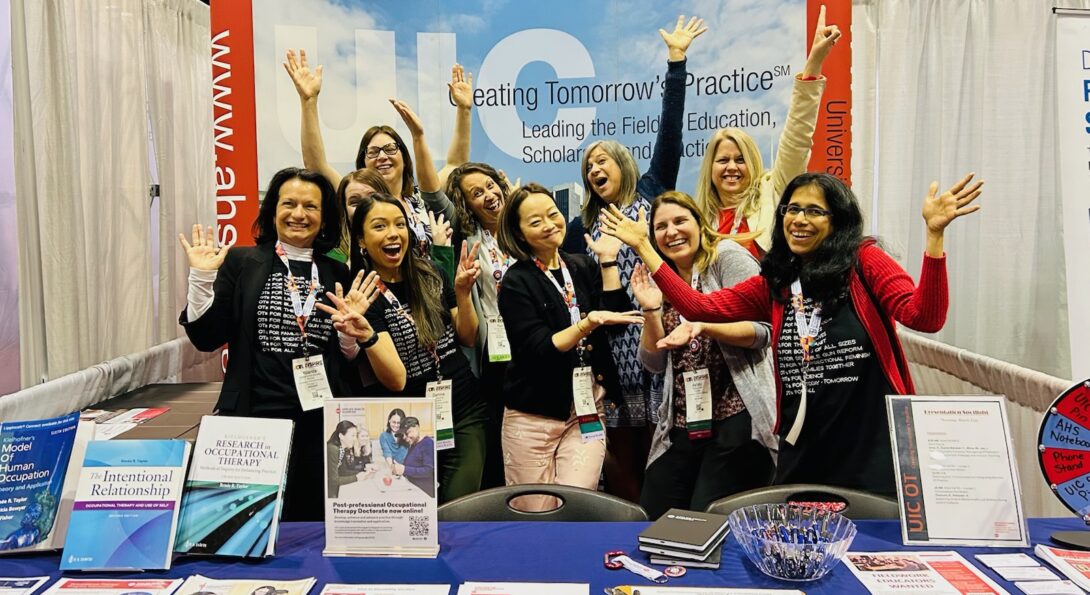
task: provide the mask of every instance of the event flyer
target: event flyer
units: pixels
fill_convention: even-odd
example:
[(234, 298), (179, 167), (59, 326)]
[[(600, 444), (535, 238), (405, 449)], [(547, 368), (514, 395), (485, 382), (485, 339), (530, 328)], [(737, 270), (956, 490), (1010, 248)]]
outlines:
[(185, 580), (175, 595), (306, 595), (317, 581), (312, 577), (291, 581), (276, 581), (268, 579), (214, 579), (198, 575), (194, 575)]
[(0, 595), (31, 595), (50, 578), (46, 576), (40, 577), (16, 578), (0, 578)]
[(573, 583), (503, 583), (465, 582), (459, 588), (457, 595), (589, 595), (589, 585)]
[(175, 551), (181, 553), (252, 557), (274, 555), (286, 467), (291, 446), (293, 422), (289, 420), (264, 419), (241, 417), (204, 416), (201, 422), (182, 501)]
[(1090, 552), (1077, 551), (1051, 547), (1039, 543), (1034, 550), (1037, 556), (1051, 565), (1080, 587), (1084, 589), (1090, 589)]
[[(340, 399), (326, 400), (324, 408), (324, 426), (326, 470), (326, 541), (323, 554), (329, 556), (343, 555), (409, 557), (435, 557), (438, 553), (437, 486), (434, 400), (426, 398), (376, 399)], [(399, 444), (402, 448), (389, 448)]]
[(367, 584), (327, 584), (319, 595), (449, 595), (450, 585), (445, 584), (439, 585), (413, 585)]
[(889, 395), (887, 401), (902, 522), (902, 538), (905, 545), (966, 545), (1000, 547), (1025, 547), (1029, 545), (1015, 458), (1003, 396), (903, 396)]
[(65, 538), (83, 452), (94, 431), (94, 424), (80, 421), (77, 413), (41, 420), (0, 423), (0, 554), (40, 550), (59, 549)]
[(182, 583), (184, 579), (140, 579), (136, 580), (126, 579), (74, 579), (62, 577), (41, 595), (159, 595), (171, 595)]
[(983, 574), (956, 552), (950, 551), (914, 552), (895, 551), (891, 552), (848, 552), (844, 561), (849, 569), (873, 595), (913, 594), (918, 595), (1005, 595), (1009, 593)]

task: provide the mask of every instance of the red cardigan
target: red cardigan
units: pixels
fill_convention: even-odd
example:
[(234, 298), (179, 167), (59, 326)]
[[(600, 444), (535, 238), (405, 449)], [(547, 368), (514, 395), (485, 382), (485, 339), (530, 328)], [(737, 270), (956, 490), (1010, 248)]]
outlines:
[[(945, 258), (924, 257), (919, 286), (915, 286), (910, 276), (888, 255), (873, 243), (866, 243), (859, 250), (859, 260), (868, 286), (881, 304), (881, 312), (876, 307), (854, 269), (850, 274), (849, 291), (855, 310), (872, 343), (886, 377), (895, 394), (911, 394), (915, 391), (908, 369), (907, 361), (897, 336), (889, 338), (885, 324), (894, 329), (894, 320), (914, 330), (931, 333), (939, 331), (945, 323), (948, 306), (948, 291)], [(753, 321), (770, 322), (773, 330), (772, 349), (774, 368), (779, 371), (776, 357), (786, 303), (773, 300), (765, 277), (755, 276), (732, 287), (706, 294), (695, 291), (668, 266), (660, 266), (653, 276), (654, 281), (682, 316), (691, 320), (714, 322)], [(779, 411), (782, 389), (777, 371), (777, 416)], [(775, 431), (780, 430), (778, 417)]]

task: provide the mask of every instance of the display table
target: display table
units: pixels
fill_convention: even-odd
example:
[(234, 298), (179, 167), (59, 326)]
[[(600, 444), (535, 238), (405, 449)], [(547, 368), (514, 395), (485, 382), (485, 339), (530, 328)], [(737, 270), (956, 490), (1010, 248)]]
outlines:
[[(313, 575), (318, 580), (312, 595), (316, 595), (325, 583), (444, 583), (454, 585), (467, 581), (587, 582), (592, 595), (599, 595), (606, 586), (651, 584), (626, 570), (612, 571), (603, 568), (603, 553), (612, 550), (626, 550), (645, 562), (647, 557), (637, 552), (636, 536), (647, 523), (441, 523), (439, 559), (323, 558), (324, 526), (318, 523), (290, 523), (283, 525), (275, 558), (252, 562), (225, 559), (177, 558), (171, 571), (124, 575), (135, 578), (184, 577), (197, 573), (216, 578), (297, 579)], [(867, 593), (842, 563), (820, 581), (809, 583), (778, 582), (763, 575), (749, 563), (733, 538), (728, 537), (719, 571), (690, 569), (686, 576), (669, 581), (671, 585), (783, 588), (802, 588), (809, 594)], [(919, 550), (900, 546), (899, 523), (892, 521), (861, 521), (852, 551)], [(48, 576), (59, 578), (59, 554), (0, 557), (0, 577)], [(1077, 530), (1084, 526), (1076, 519), (1031, 519), (1030, 531), (1033, 544), (1045, 542), (1055, 530)], [(965, 557), (975, 564), (972, 554), (1022, 551), (1032, 555), (1032, 549), (956, 548)], [(977, 567), (1013, 594), (1018, 590), (978, 563)], [(68, 576), (104, 576), (100, 574), (72, 574)]]

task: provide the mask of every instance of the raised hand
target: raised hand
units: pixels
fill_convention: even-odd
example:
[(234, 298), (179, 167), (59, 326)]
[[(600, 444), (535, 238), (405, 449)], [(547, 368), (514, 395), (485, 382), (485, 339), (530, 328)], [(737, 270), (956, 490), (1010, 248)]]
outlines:
[(391, 98), (389, 101), (402, 119), (408, 128), (412, 137), (417, 138), (423, 136), (424, 132), (422, 121), (409, 105), (402, 101)]
[(300, 50), (298, 61), (293, 50), (287, 50), (287, 60), (282, 64), (293, 82), (301, 100), (306, 100), (316, 98), (320, 92), (322, 83), (322, 65), (317, 66), (312, 72), (308, 65), (305, 50)]
[(435, 215), (429, 210), (427, 212), (429, 225), (433, 236), (433, 244), (437, 246), (450, 246), (453, 232), (450, 224), (442, 213)]
[(635, 248), (648, 239), (648, 228), (645, 210), (641, 207), (638, 214), (638, 219), (634, 221), (628, 218), (614, 205), (610, 205), (605, 209), (601, 210), (599, 218), (600, 227), (604, 234), (607, 234), (618, 239), (631, 247)]
[(619, 251), (623, 244), (620, 239), (604, 233), (595, 241), (590, 234), (584, 234), (584, 238), (588, 247), (596, 256), (599, 263), (610, 262), (615, 261)]
[(463, 67), (459, 64), (455, 64), (452, 68), (451, 77), (451, 81), (448, 85), (450, 97), (453, 104), (457, 107), (463, 109), (471, 109), (473, 106), (473, 90), (472, 85), (473, 81), (472, 74), (464, 71)]
[(361, 312), (356, 311), (349, 307), (341, 296), (342, 290), (340, 283), (336, 283), (336, 293), (330, 292), (325, 293), (327, 297), (333, 305), (333, 307), (320, 302), (315, 305), (320, 310), (330, 315), (335, 329), (345, 335), (353, 337), (360, 341), (367, 341), (374, 333), (373, 328)]
[(705, 32), (707, 28), (704, 24), (704, 20), (692, 16), (686, 24), (684, 15), (679, 15), (674, 30), (669, 33), (663, 29), (659, 29), (659, 33), (667, 46), (670, 61), (679, 61), (684, 59), (688, 48), (694, 39)]
[(804, 70), (804, 76), (819, 76), (823, 64), (829, 53), (841, 36), (841, 33), (837, 25), (826, 25), (826, 8), (823, 4), (819, 10), (813, 41)]
[(596, 326), (609, 325), (632, 324), (643, 324), (644, 320), (642, 314), (638, 311), (617, 312), (607, 311), (592, 311), (587, 315), (587, 319)]
[(703, 324), (698, 322), (682, 321), (672, 332), (665, 337), (659, 340), (655, 345), (660, 349), (672, 349), (689, 346), (693, 339), (697, 338), (703, 331)]
[(480, 246), (480, 241), (474, 243), (472, 249), (469, 249), (468, 242), (463, 242), (461, 254), (454, 281), (455, 291), (464, 295), (468, 295), (480, 274), (480, 266), (478, 258), (478, 253)]
[(372, 271), (365, 276), (364, 271), (360, 271), (352, 282), (348, 294), (342, 297), (340, 283), (336, 284), (336, 295), (342, 298), (346, 306), (352, 311), (361, 315), (365, 314), (370, 305), (376, 300), (379, 294), (379, 277), (377, 272)]
[(645, 265), (641, 263), (637, 263), (634, 268), (630, 280), (630, 284), (633, 291), (633, 294), (641, 308), (645, 310), (654, 310), (660, 308), (663, 302), (663, 297), (661, 292), (651, 279)]
[(218, 270), (224, 261), (231, 245), (217, 246), (212, 227), (208, 226), (206, 235), (204, 228), (199, 224), (194, 224), (192, 228), (192, 244), (187, 240), (184, 234), (179, 234), (179, 240), (186, 254), (190, 268), (202, 270)]
[(970, 173), (937, 197), (938, 183), (933, 181), (930, 186), (928, 195), (924, 200), (922, 211), (929, 233), (939, 235), (943, 234), (946, 227), (956, 218), (975, 212), (980, 209), (980, 205), (970, 205), (981, 193), (982, 181), (978, 181), (970, 186), (969, 184), (976, 173)]

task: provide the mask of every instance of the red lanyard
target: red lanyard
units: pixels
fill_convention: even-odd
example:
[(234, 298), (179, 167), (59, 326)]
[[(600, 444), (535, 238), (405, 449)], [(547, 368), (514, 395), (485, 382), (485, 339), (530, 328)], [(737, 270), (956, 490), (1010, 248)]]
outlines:
[(302, 280), (296, 280), (291, 271), (286, 252), (280, 241), (276, 242), (275, 251), (287, 270), (287, 285), (294, 314), (302, 336), (304, 349), (306, 348), (306, 325), (315, 307), (319, 282), (318, 269), (315, 262), (311, 258), (311, 278), (308, 288), (308, 294), (304, 303), (299, 290), (299, 285)]

